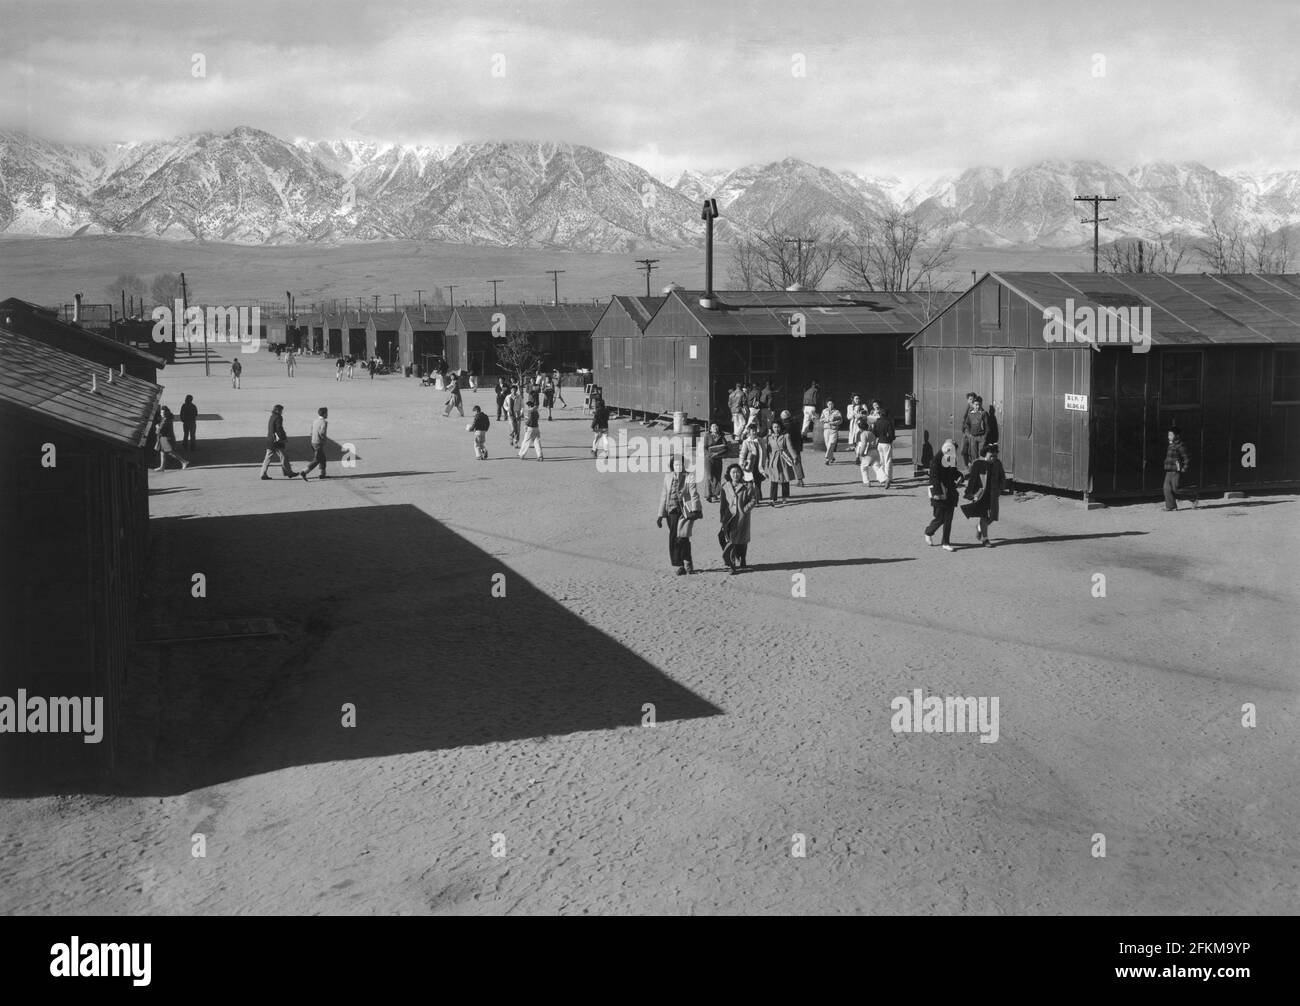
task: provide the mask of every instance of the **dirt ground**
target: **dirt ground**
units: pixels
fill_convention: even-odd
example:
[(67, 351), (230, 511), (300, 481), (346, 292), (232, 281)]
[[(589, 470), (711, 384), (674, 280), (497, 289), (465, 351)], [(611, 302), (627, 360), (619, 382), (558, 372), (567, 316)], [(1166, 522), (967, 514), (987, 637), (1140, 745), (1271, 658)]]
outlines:
[[(173, 365), (161, 376), (173, 411), (192, 393), (202, 416), (193, 468), (151, 475), (154, 555), (143, 620), (172, 628), (234, 618), (272, 618), (280, 635), (138, 646), (132, 669), (124, 791), (0, 801), (0, 910), (7, 913), (402, 914), (453, 913), (1292, 913), (1300, 910), (1300, 769), (1296, 743), (1300, 509), (1294, 495), (1211, 502), (1170, 515), (1153, 502), (1093, 511), (1051, 496), (1006, 497), (992, 550), (974, 547), (974, 525), (957, 516), (954, 554), (921, 541), (929, 510), (919, 482), (866, 491), (849, 463), (827, 468), (807, 452), (808, 485), (789, 507), (756, 511), (750, 571), (732, 578), (722, 568), (712, 507), (695, 545), (698, 576), (674, 578), (656, 516), (660, 476), (596, 472), (579, 389), (544, 427), (546, 463), (515, 458), (494, 422), (488, 462), (474, 462), (464, 420), (441, 417), (443, 395), (398, 376), (336, 383), (331, 361), (306, 360), (291, 381), (271, 355), (246, 355), (242, 390), (231, 389), (226, 366)], [(325, 481), (258, 480), (267, 412), (283, 402), (296, 467), (307, 464), (306, 434), (317, 405), (329, 405), (333, 458), (352, 443), (357, 463)], [(918, 689), (925, 695), (999, 698), (999, 735), (893, 732), (891, 702)], [(190, 596), (193, 573), (205, 574), (207, 597)], [(464, 397), (493, 411), (490, 390)]]

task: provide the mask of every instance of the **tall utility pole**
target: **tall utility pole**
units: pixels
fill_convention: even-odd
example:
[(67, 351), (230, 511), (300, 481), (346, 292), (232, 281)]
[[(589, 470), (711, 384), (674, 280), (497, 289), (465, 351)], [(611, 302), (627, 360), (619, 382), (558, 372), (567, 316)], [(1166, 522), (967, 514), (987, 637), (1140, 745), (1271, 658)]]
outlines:
[(1084, 223), (1092, 223), (1094, 228), (1094, 273), (1099, 272), (1099, 222), (1108, 222), (1109, 218), (1099, 218), (1099, 206), (1101, 202), (1117, 202), (1119, 197), (1106, 197), (1097, 195), (1074, 197), (1074, 201), (1087, 202), (1092, 202), (1094, 207), (1094, 214), (1091, 220), (1085, 218), (1080, 221)]
[(783, 243), (794, 243), (797, 247), (797, 258), (798, 262), (796, 280), (797, 283), (802, 284), (804, 279), (803, 268), (803, 256), (802, 251), (804, 244), (812, 245), (816, 243), (816, 239), (807, 237), (797, 237), (795, 238), (785, 238)]
[(394, 315), (398, 315), (397, 293), (392, 293), (394, 308)]
[(378, 308), (378, 304), (379, 294), (374, 294), (376, 295), (372, 295), (373, 301), (373, 305), (372, 312), (377, 313)]
[(654, 259), (641, 259), (635, 261), (643, 266), (646, 274), (646, 295), (648, 299), (651, 295), (651, 289), (650, 285), (651, 279), (651, 273), (654, 267), (660, 260)]
[(453, 285), (448, 285), (449, 295), (449, 300), (450, 306), (454, 308), (454, 289), (457, 288)]
[(547, 270), (547, 272), (553, 276), (554, 286), (554, 303), (557, 307), (559, 303), (558, 296), (558, 275), (565, 272), (567, 270)]
[(422, 295), (425, 291), (421, 289), (418, 289), (414, 292), (417, 292), (418, 309), (422, 311), (423, 310), (422, 301)]
[(498, 284), (502, 282), (502, 280), (496, 279), (491, 279), (485, 282), (487, 282), (491, 284), (493, 288), (493, 307), (498, 306), (497, 291)]

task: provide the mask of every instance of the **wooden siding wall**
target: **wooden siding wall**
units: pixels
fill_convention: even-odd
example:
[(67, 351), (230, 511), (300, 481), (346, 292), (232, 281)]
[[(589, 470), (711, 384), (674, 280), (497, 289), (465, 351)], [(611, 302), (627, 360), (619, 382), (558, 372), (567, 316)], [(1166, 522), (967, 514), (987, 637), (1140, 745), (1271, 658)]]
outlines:
[[(927, 436), (935, 452), (949, 436), (959, 444), (967, 391), (974, 391), (993, 407), (1004, 466), (1017, 482), (1075, 492), (1089, 492), (1089, 413), (1064, 409), (1064, 394), (1089, 394), (1094, 352), (1086, 346), (1054, 345), (1044, 342), (1042, 312), (987, 277), (929, 327), (914, 348), (918, 431)], [(980, 305), (983, 296), (991, 298), (987, 306)]]
[[(21, 687), (30, 695), (103, 697), (103, 741), (87, 745), (79, 735), (0, 735), (0, 768), (32, 781), (81, 782), (105, 778), (113, 771), (120, 742), (121, 707), (138, 598), (146, 559), (148, 524), (148, 487), (143, 452), (113, 452), (96, 443), (27, 422), (6, 423), (18, 445), (4, 465), (0, 503), (11, 538), (3, 575), (3, 660), (0, 664), (0, 693), (13, 697)], [(41, 444), (56, 444), (57, 468), (41, 468)]]
[(641, 386), (637, 376), (640, 372), (643, 337), (639, 327), (619, 306), (612, 306), (605, 314), (592, 334), (591, 343), (593, 382), (601, 386), (606, 404), (612, 408), (630, 411), (647, 411), (647, 396), (641, 394)]
[[(1194, 347), (1154, 347), (1147, 354), (1107, 350), (1098, 355), (1093, 367), (1092, 430), (1094, 487), (1098, 493), (1118, 495), (1153, 495), (1162, 491), (1168, 428), (1176, 422), (1192, 457), (1190, 484), (1205, 489), (1253, 489), (1294, 485), (1300, 481), (1300, 405), (1273, 402), (1277, 349), (1270, 346)], [(1191, 352), (1200, 358), (1201, 386), (1198, 405), (1172, 406), (1161, 400), (1161, 376), (1165, 354)], [(1243, 467), (1244, 444), (1254, 444), (1256, 467)]]

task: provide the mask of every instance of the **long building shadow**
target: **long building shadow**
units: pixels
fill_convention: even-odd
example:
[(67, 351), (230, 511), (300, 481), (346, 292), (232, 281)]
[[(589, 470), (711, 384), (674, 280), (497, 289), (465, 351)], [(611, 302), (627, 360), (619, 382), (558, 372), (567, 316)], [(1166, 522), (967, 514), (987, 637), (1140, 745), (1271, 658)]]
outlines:
[[(195, 449), (177, 445), (177, 450), (195, 466), (261, 466), (267, 446), (265, 436), (203, 439), (201, 426), (197, 434)], [(287, 438), (286, 450), (294, 468), (309, 464), (314, 455), (309, 435), (291, 436)], [(325, 444), (326, 457), (332, 468), (342, 461), (343, 445), (327, 437)], [(175, 471), (178, 467), (175, 462), (169, 462), (169, 469)], [(362, 456), (359, 450), (352, 453), (359, 462)], [(158, 455), (154, 451), (151, 462), (156, 465)]]
[[(124, 704), (124, 750), (111, 791), (139, 795), (175, 794), (237, 778), (294, 766), (642, 725), (646, 704), (653, 704), (656, 723), (716, 715), (722, 711), (563, 606), (552, 596), (413, 505), (395, 505), (274, 514), (154, 519), (149, 595), (142, 604), (141, 623), (166, 626), (174, 636), (240, 626), (238, 619), (272, 619), (281, 636), (137, 645)], [(203, 573), (206, 597), (193, 597), (193, 574)], [(344, 726), (346, 703), (355, 708), (355, 726)]]

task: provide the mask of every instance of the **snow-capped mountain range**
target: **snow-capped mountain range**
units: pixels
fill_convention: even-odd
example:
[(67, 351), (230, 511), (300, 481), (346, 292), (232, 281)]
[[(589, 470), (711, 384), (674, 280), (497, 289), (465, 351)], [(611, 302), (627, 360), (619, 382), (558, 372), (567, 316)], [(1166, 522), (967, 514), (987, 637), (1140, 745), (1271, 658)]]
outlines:
[(1010, 171), (979, 167), (923, 186), (835, 171), (792, 158), (730, 170), (686, 171), (673, 181), (660, 180), (633, 163), (585, 146), (564, 143), (487, 142), (431, 147), (357, 141), (287, 141), (260, 130), (243, 126), (226, 133), (201, 133), (172, 140), (96, 146), (60, 144), (0, 129), (0, 235), (60, 236), (111, 233), (256, 244), (402, 239), (609, 252), (696, 246), (702, 236), (699, 202), (710, 195), (719, 201), (721, 240), (768, 226), (840, 230), (900, 207), (952, 225), (958, 246), (1076, 247), (1088, 241), (1087, 206), (1072, 201), (1079, 194), (1119, 195), (1120, 202), (1105, 205), (1104, 239), (1165, 234), (1203, 235), (1212, 221), (1271, 230), (1300, 223), (1300, 171), (1224, 175), (1198, 163), (1149, 163), (1124, 172), (1095, 161), (1047, 161)]

